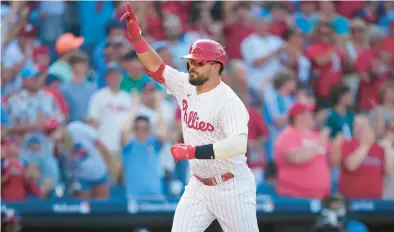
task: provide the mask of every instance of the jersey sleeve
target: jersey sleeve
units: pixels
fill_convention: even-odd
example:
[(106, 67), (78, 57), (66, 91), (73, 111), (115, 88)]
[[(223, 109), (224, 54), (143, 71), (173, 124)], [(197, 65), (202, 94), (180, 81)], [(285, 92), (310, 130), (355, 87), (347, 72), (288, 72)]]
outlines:
[(245, 106), (240, 99), (235, 99), (231, 102), (229, 98), (219, 113), (219, 117), (221, 128), (226, 136), (229, 137), (236, 135), (243, 134), (248, 135), (248, 130), (249, 114)]
[(168, 94), (175, 95), (173, 96), (178, 97), (182, 95), (184, 91), (184, 88), (187, 87), (188, 83), (188, 74), (186, 73), (181, 72), (175, 69), (170, 66), (166, 65), (163, 72), (163, 75), (167, 89)]

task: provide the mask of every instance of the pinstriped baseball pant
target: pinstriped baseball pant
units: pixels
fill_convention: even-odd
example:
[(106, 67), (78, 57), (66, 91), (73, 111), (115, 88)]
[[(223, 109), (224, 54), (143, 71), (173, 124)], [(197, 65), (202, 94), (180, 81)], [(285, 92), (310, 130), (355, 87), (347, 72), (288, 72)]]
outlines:
[(253, 173), (249, 172), (242, 175), (215, 186), (207, 186), (203, 184), (196, 178), (192, 177), (176, 209), (172, 228), (172, 232), (204, 232), (214, 220), (217, 219), (224, 232), (255, 232), (259, 231), (257, 222), (256, 211), (256, 189)]

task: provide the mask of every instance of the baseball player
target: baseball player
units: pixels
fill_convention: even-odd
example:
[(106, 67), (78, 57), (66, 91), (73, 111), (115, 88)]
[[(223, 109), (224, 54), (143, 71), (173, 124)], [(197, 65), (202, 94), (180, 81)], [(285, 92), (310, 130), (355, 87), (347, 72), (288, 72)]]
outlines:
[(157, 53), (151, 48), (143, 37), (135, 15), (130, 4), (125, 4), (123, 7), (124, 13), (120, 21), (127, 21), (127, 35), (147, 73), (156, 81), (164, 85), (169, 93), (175, 96), (179, 103), (182, 111), (182, 125), (184, 140), (184, 144), (176, 144), (171, 147), (171, 152), (176, 162), (188, 158), (193, 175), (176, 209), (172, 228), (172, 232), (203, 232), (216, 218), (224, 231), (237, 232), (250, 232), (258, 231), (256, 212), (256, 189), (253, 175), (247, 166), (245, 154), (247, 145), (248, 124), (249, 116), (245, 106), (229, 86), (222, 82), (220, 76), (225, 66), (226, 56), (224, 49), (219, 43), (211, 40), (197, 40), (191, 45), (189, 54), (184, 57), (188, 61), (187, 65), (188, 73), (180, 72), (165, 64)]

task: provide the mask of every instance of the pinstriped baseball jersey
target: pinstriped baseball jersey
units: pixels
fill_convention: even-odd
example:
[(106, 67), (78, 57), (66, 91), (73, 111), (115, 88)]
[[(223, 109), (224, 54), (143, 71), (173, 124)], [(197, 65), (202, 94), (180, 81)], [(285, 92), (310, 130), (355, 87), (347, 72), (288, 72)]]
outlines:
[[(248, 134), (248, 125), (249, 115), (245, 106), (231, 88), (222, 82), (215, 88), (208, 92), (196, 95), (196, 87), (189, 83), (189, 74), (178, 71), (169, 66), (166, 66), (163, 73), (168, 92), (176, 97), (180, 106), (182, 113), (182, 125), (184, 141), (185, 144), (198, 145), (210, 144), (238, 134)], [(212, 177), (218, 175), (231, 171), (240, 171), (247, 170), (246, 159), (244, 154), (229, 159), (221, 160), (197, 160), (199, 159), (190, 160), (190, 167), (193, 173), (198, 176), (204, 178)]]
[[(210, 225), (213, 220), (217, 219), (224, 232), (240, 231), (245, 232), (255, 232), (259, 231), (257, 223), (256, 210), (256, 189), (254, 177), (246, 164), (246, 156), (242, 154), (234, 158), (222, 160), (204, 160), (194, 159), (189, 161), (193, 175), (176, 209), (172, 228), (172, 232), (182, 232), (187, 231), (202, 232)], [(197, 94), (196, 87), (189, 83), (189, 75), (178, 71), (166, 65), (163, 74), (168, 92), (176, 97), (180, 105), (181, 110), (183, 135), (185, 144), (198, 145), (210, 144), (238, 134), (248, 134), (248, 125), (249, 116), (245, 106), (227, 84), (221, 82), (217, 87), (207, 93)], [(235, 172), (235, 178), (215, 186), (207, 186), (200, 182), (195, 176), (204, 178), (217, 177), (230, 171)]]

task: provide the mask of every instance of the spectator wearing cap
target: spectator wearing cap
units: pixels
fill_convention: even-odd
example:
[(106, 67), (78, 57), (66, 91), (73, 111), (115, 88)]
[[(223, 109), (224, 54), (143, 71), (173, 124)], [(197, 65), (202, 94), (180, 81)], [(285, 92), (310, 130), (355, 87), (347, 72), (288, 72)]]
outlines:
[(328, 96), (329, 98), (330, 89), (336, 84), (340, 83), (342, 79), (342, 64), (344, 61), (344, 53), (335, 46), (332, 42), (334, 36), (331, 24), (326, 21), (321, 21), (316, 27), (316, 41), (312, 43), (308, 46), (306, 50), (306, 54), (307, 58), (311, 60), (312, 65), (313, 79), (313, 86), (317, 99), (317, 103), (318, 107), (328, 107), (329, 103)]
[(297, 102), (290, 108), (289, 115), (291, 125), (281, 132), (275, 145), (275, 163), (277, 167), (277, 173), (276, 190), (279, 195), (286, 197), (309, 198), (322, 198), (326, 196), (330, 193), (330, 171), (328, 163), (328, 151), (329, 131), (324, 129), (320, 132), (313, 130), (314, 118), (313, 113), (314, 107), (305, 103)]
[(2, 88), (5, 92), (10, 94), (21, 88), (22, 82), (20, 76), (20, 72), (24, 66), (33, 64), (32, 56), (33, 52), (33, 48), (36, 41), (36, 29), (30, 24), (26, 24), (21, 30), (18, 35), (17, 39), (12, 41), (8, 46), (4, 48), (2, 55), (2, 68), (6, 70), (2, 70), (2, 82), (3, 80)]
[(50, 61), (49, 51), (48, 47), (41, 45), (36, 47), (35, 47), (33, 51), (33, 63), (38, 66), (40, 66), (49, 67)]
[(274, 144), (278, 135), (283, 128), (287, 126), (289, 121), (288, 115), (288, 111), (293, 103), (294, 101), (292, 94), (296, 87), (296, 82), (294, 74), (291, 71), (288, 70), (277, 73), (274, 78), (273, 83), (268, 84), (263, 91), (263, 106), (264, 108), (263, 113), (268, 127), (269, 133), (268, 139), (266, 145), (266, 149), (268, 157), (268, 161), (271, 161), (274, 154)]
[(106, 24), (105, 30), (106, 36), (103, 41), (100, 41), (94, 51), (94, 65), (96, 69), (98, 69), (105, 68), (107, 63), (104, 57), (104, 53), (106, 45), (110, 45), (112, 46), (120, 42), (118, 42), (121, 38), (125, 39), (125, 30), (124, 32), (125, 25), (121, 23), (118, 19), (110, 19)]
[(146, 82), (142, 88), (142, 92), (140, 97), (141, 101), (141, 104), (137, 113), (137, 115), (142, 115), (148, 118), (152, 124), (152, 128), (157, 128), (160, 119), (164, 120), (166, 124), (172, 123), (175, 117), (174, 111), (170, 104), (166, 100), (155, 84), (154, 82)]
[(32, 134), (25, 137), (21, 143), (21, 156), (29, 163), (33, 165), (38, 168), (40, 174), (38, 182), (39, 186), (41, 186), (43, 190), (47, 190), (41, 192), (42, 196), (54, 196), (58, 187), (60, 187), (60, 173), (59, 164), (52, 151), (52, 144), (48, 142), (47, 138), (42, 134)]
[(50, 74), (54, 74), (62, 78), (63, 82), (67, 83), (71, 80), (73, 75), (73, 71), (68, 61), (70, 55), (81, 47), (84, 42), (84, 37), (77, 37), (70, 33), (65, 33), (58, 38), (55, 45), (56, 51), (59, 57), (59, 59), (54, 62), (49, 68), (48, 73)]
[[(124, 180), (127, 198), (150, 197), (162, 197), (164, 192), (163, 179), (163, 171), (161, 166), (159, 153), (162, 147), (163, 141), (168, 140), (167, 129), (163, 123), (159, 123), (159, 127), (156, 127), (157, 136), (153, 134), (151, 123), (150, 123), (148, 118), (143, 116), (137, 116), (138, 107), (132, 107), (122, 128), (121, 136), (123, 160)], [(133, 105), (138, 105), (138, 102), (134, 102)]]
[(106, 66), (111, 62), (119, 62), (121, 61), (121, 57), (128, 53), (132, 50), (131, 45), (124, 36), (117, 36), (110, 39), (104, 49), (104, 59), (105, 65), (101, 66), (100, 65), (97, 69), (99, 75), (97, 81), (98, 87), (101, 88), (107, 86), (107, 84), (105, 80)]
[(61, 90), (64, 96), (69, 107), (69, 121), (74, 121), (83, 120), (87, 117), (89, 102), (91, 97), (97, 89), (97, 87), (95, 83), (88, 82), (86, 79), (86, 74), (87, 76), (89, 66), (88, 57), (86, 53), (78, 51), (78, 52), (73, 53), (69, 56), (68, 63), (72, 70), (72, 76), (71, 80), (63, 85)]
[(379, 94), (379, 104), (375, 105), (373, 109), (369, 113), (369, 119), (372, 126), (377, 137), (380, 138), (384, 135), (385, 127), (389, 122), (394, 121), (394, 81), (390, 81), (380, 87)]
[(224, 23), (225, 23), (224, 29), (225, 43), (227, 54), (230, 60), (233, 59), (242, 59), (242, 56), (240, 46), (242, 41), (248, 36), (254, 32), (254, 29), (252, 25), (252, 20), (250, 16), (250, 5), (245, 2), (239, 2), (234, 5), (230, 12), (225, 15)]
[(1, 144), (2, 148), (1, 167), (1, 200), (6, 201), (17, 201), (21, 202), (26, 200), (29, 194), (32, 194), (37, 197), (42, 197), (41, 190), (36, 183), (39, 174), (36, 169), (20, 156), (19, 145), (15, 139), (11, 138), (7, 138), (6, 140), (2, 140)]
[(67, 187), (70, 193), (82, 199), (107, 199), (109, 196), (109, 183), (108, 170), (103, 157), (107, 157), (111, 155), (109, 151), (103, 143), (98, 138), (97, 130), (85, 122), (79, 121), (71, 122), (66, 126), (62, 126), (57, 119), (49, 119), (45, 124), (45, 129), (46, 133), (54, 142), (56, 154), (65, 173)]
[(55, 102), (54, 98), (49, 94), (42, 90), (43, 85), (43, 81), (38, 70), (35, 66), (27, 66), (22, 70), (21, 75), (23, 79), (23, 89), (14, 95), (10, 97), (7, 103), (7, 111), (9, 112), (10, 120), (10, 124), (12, 131), (20, 135), (31, 132), (39, 132), (43, 130), (43, 124), (47, 119), (49, 117), (55, 117), (62, 121), (63, 115)]
[(381, 199), (383, 194), (383, 181), (385, 174), (389, 174), (392, 170), (394, 165), (393, 156), (390, 150), (386, 150), (376, 141), (374, 132), (368, 122), (367, 118), (363, 116), (358, 116), (355, 121), (354, 130), (354, 137), (350, 140), (343, 142), (341, 146), (341, 163), (340, 161), (341, 169), (339, 184), (339, 191), (343, 196), (354, 199)]
[(68, 119), (69, 115), (69, 107), (65, 98), (62, 92), (61, 91), (62, 79), (54, 74), (49, 74), (46, 79), (45, 82), (45, 86), (44, 90), (51, 95), (55, 100), (58, 106), (66, 119)]
[(336, 137), (339, 133), (343, 134), (345, 139), (351, 139), (352, 135), (354, 118), (355, 113), (351, 108), (353, 105), (353, 97), (349, 87), (343, 84), (339, 84), (334, 86), (331, 90), (331, 97), (332, 107), (333, 108), (329, 109), (327, 118), (326, 125), (331, 131), (330, 137), (332, 138)]
[[(120, 85), (120, 89), (125, 91), (129, 93), (135, 93), (133, 92), (141, 93), (142, 91), (143, 86), (148, 82), (153, 82), (147, 74), (143, 72), (143, 70), (141, 64), (138, 59), (137, 54), (135, 51), (130, 51), (130, 52), (124, 55), (121, 59), (121, 64), (120, 62), (121, 67), (125, 70), (126, 74), (123, 77)], [(160, 84), (156, 84), (154, 85), (158, 85)]]
[(90, 99), (88, 113), (87, 117), (92, 124), (98, 129), (98, 139), (111, 151), (112, 155), (110, 160), (106, 160), (113, 183), (119, 183), (122, 168), (121, 159), (121, 127), (128, 113), (131, 109), (131, 107), (137, 107), (131, 105), (131, 99), (128, 93), (120, 89), (120, 83), (122, 79), (122, 71), (117, 63), (111, 63), (107, 66), (106, 79), (108, 86), (101, 89), (94, 93)]
[[(244, 39), (241, 44), (241, 53), (248, 67), (248, 86), (257, 90), (261, 90), (263, 83), (267, 82), (267, 80), (272, 80), (274, 77), (283, 67), (280, 61), (280, 56), (279, 56), (284, 49), (285, 45), (282, 39), (269, 33), (269, 21), (263, 16), (257, 16), (254, 22), (255, 32)], [(259, 46), (259, 50), (255, 48)]]

